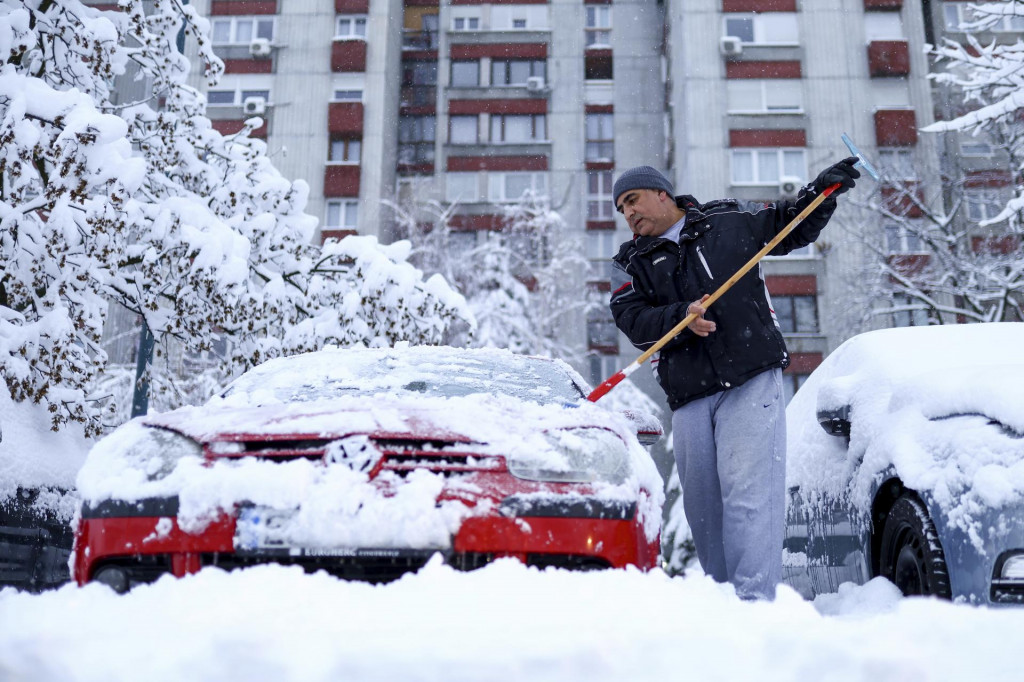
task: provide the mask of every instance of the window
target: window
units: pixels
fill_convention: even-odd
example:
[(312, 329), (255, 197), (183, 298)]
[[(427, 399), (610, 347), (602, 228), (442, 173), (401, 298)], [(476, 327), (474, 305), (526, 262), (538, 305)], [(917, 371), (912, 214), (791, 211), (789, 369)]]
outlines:
[(818, 322), (816, 306), (816, 297), (807, 295), (779, 295), (770, 297), (782, 332), (790, 334), (818, 333)]
[(426, 85), (433, 86), (437, 84), (437, 61), (407, 61), (403, 63), (403, 85), (415, 85), (413, 86)]
[(496, 202), (506, 202), (517, 201), (527, 192), (532, 192), (538, 196), (547, 196), (547, 172), (493, 172), (488, 174), (488, 200)]
[(887, 250), (889, 254), (910, 253), (919, 253), (922, 249), (922, 243), (920, 238), (915, 230), (908, 229), (907, 226), (896, 223), (889, 223), (884, 226)]
[(991, 144), (985, 142), (981, 142), (973, 141), (961, 141), (960, 146), (960, 150), (961, 156), (970, 157), (988, 157), (993, 155), (993, 148)]
[(335, 139), (330, 141), (328, 160), (333, 163), (346, 163), (355, 164), (360, 162), (361, 139)]
[(615, 212), (612, 193), (613, 189), (613, 171), (590, 171), (587, 178), (587, 220), (602, 221), (614, 220)]
[(899, 12), (865, 12), (864, 18), (867, 41), (904, 40), (905, 36)]
[(507, 115), (495, 114), (490, 116), (490, 143), (526, 143), (546, 140), (546, 115), (542, 114), (528, 115)]
[(1005, 203), (998, 192), (987, 190), (971, 190), (964, 193), (964, 198), (966, 206), (968, 220), (976, 223), (993, 219), (1003, 210)]
[(587, 312), (587, 327), (588, 349), (618, 353), (618, 332), (610, 310), (607, 305), (596, 305)]
[(242, 44), (248, 45), (257, 38), (273, 41), (274, 37), (275, 21), (274, 17), (226, 17), (211, 20), (213, 45)]
[(255, 98), (261, 98), (268, 103), (270, 99), (269, 89), (240, 89), (230, 90), (217, 88), (219, 89), (207, 91), (207, 103), (211, 106), (240, 106), (244, 103), (246, 99)]
[(342, 200), (328, 200), (326, 203), (326, 223), (323, 228), (330, 229), (342, 228), (349, 229), (356, 229), (358, 221), (358, 200)]
[(492, 60), (491, 65), (491, 85), (496, 87), (509, 86), (525, 86), (529, 77), (538, 77), (546, 79), (546, 60)]
[(479, 142), (478, 126), (479, 118), (475, 115), (457, 115), (449, 117), (449, 144), (475, 144)]
[(614, 144), (613, 113), (588, 113), (586, 117), (585, 127), (586, 132), (585, 161), (612, 161), (614, 157)]
[(436, 121), (434, 116), (408, 116), (399, 118), (399, 130), (398, 163), (405, 164), (434, 163), (434, 147), (436, 128)]
[(366, 35), (366, 26), (367, 20), (365, 16), (357, 15), (342, 15), (337, 17), (336, 32), (335, 38), (360, 38), (365, 39)]
[(732, 79), (727, 81), (728, 112), (733, 113), (754, 113), (758, 114), (777, 113), (797, 113), (802, 111), (802, 82), (798, 79)]
[(917, 179), (917, 173), (914, 162), (913, 152), (908, 149), (878, 149), (878, 158), (880, 166), (890, 179), (912, 181)]
[(445, 176), (446, 183), (445, 194), (446, 201), (450, 202), (473, 203), (481, 201), (477, 172), (448, 172)]
[[(955, 32), (963, 32), (960, 26), (977, 20), (986, 15), (975, 15), (966, 3), (952, 2), (945, 2), (943, 6), (945, 30)], [(1024, 31), (1024, 17), (1016, 16), (1006, 16), (995, 20), (995, 24), (986, 30), (997, 32), (1011, 32)]]
[(788, 403), (796, 392), (805, 382), (810, 374), (802, 374), (786, 371), (783, 375), (784, 402)]
[(584, 61), (584, 76), (585, 80), (612, 80), (614, 76), (614, 64), (613, 57), (598, 53), (594, 54), (586, 55)]
[(615, 354), (590, 353), (588, 357), (590, 380), (591, 384), (595, 386), (599, 384), (614, 374), (620, 369), (619, 364), (619, 357)]
[(491, 4), (490, 17), (490, 30), (501, 31), (546, 30), (549, 24), (548, 17), (548, 4)]
[(731, 154), (731, 181), (733, 185), (776, 185), (782, 176), (796, 177), (802, 179), (806, 177), (805, 151), (801, 149), (732, 149)]
[(891, 305), (893, 311), (891, 317), (891, 326), (896, 327), (925, 326), (929, 325), (929, 310), (926, 305), (911, 298), (905, 294), (893, 294)]
[(480, 18), (477, 16), (454, 16), (452, 22), (452, 31), (476, 31), (480, 29)]
[(611, 260), (617, 251), (615, 232), (611, 230), (588, 230), (586, 234), (586, 252), (591, 267), (589, 279), (599, 281), (610, 281), (611, 277), (612, 262)]
[(586, 47), (611, 47), (612, 8), (608, 6), (586, 5), (585, 29)]
[(796, 13), (791, 12), (779, 13), (766, 12), (757, 14), (727, 15), (724, 20), (724, 35), (736, 37), (746, 44), (781, 45), (795, 45), (799, 44)]
[(480, 64), (478, 60), (470, 60), (468, 61), (455, 61), (451, 62), (451, 87), (474, 87), (479, 86)]
[(362, 89), (335, 89), (333, 92), (333, 101), (362, 101)]

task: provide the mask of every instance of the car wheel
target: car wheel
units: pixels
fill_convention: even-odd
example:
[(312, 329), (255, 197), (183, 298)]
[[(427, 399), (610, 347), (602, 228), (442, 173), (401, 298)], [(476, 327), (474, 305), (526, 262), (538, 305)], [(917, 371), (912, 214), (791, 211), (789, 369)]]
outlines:
[(903, 495), (895, 501), (886, 519), (882, 534), (880, 556), (880, 574), (894, 583), (905, 596), (929, 595), (948, 599), (952, 597), (947, 566), (935, 527), (923, 503), (916, 497)]

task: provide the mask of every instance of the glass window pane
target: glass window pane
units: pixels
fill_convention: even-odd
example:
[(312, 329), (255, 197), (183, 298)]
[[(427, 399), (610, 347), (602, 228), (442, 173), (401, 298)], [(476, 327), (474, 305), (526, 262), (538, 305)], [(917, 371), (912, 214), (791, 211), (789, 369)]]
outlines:
[(765, 84), (764, 92), (766, 108), (772, 111), (798, 110), (802, 108), (801, 83), (798, 79), (786, 80), (779, 79)]
[(504, 198), (512, 200), (518, 199), (527, 191), (532, 189), (531, 176), (527, 173), (509, 173), (505, 175), (504, 190)]
[(523, 116), (515, 115), (513, 116), (506, 116), (504, 129), (505, 135), (504, 141), (509, 142), (524, 142), (530, 140), (532, 135), (532, 130), (531, 121), (529, 116)]
[(815, 297), (809, 296), (795, 296), (796, 330), (802, 333), (813, 333), (818, 331), (816, 308), (816, 301)]
[(453, 144), (474, 144), (478, 142), (478, 116), (452, 116), (450, 119), (450, 131), (449, 142)]
[(507, 85), (507, 62), (498, 60), (494, 60), (491, 64), (491, 82), (492, 86)]
[(361, 18), (354, 21), (354, 34), (358, 36), (365, 37), (366, 35), (366, 19)]
[(531, 75), (543, 78), (546, 80), (546, 62), (542, 60), (535, 60), (530, 62), (531, 68)]
[(885, 230), (887, 251), (890, 253), (898, 253), (902, 252), (902, 248), (901, 231), (899, 225), (885, 225)]
[(450, 172), (446, 174), (446, 201), (474, 202), (478, 199), (477, 178), (477, 173), (473, 172)]
[(345, 207), (345, 226), (355, 228), (358, 222), (358, 204), (355, 202), (346, 202)]
[[(779, 13), (770, 13), (759, 14), (756, 20), (758, 24), (756, 32), (757, 42), (794, 44), (798, 43), (798, 32), (796, 14), (791, 12)], [(883, 14), (881, 13), (866, 13), (866, 16), (874, 14)]]
[(546, 127), (546, 115), (537, 115), (533, 117), (534, 129), (534, 134), (533, 138), (537, 140), (547, 140)]
[(726, 35), (738, 37), (743, 43), (750, 43), (754, 42), (754, 33), (753, 18), (730, 17), (725, 20), (725, 25)]
[(251, 20), (236, 20), (236, 38), (235, 42), (242, 43), (247, 43), (251, 42), (253, 35), (253, 26)]
[(785, 151), (783, 154), (783, 171), (785, 175), (802, 179), (806, 178), (806, 169), (805, 156), (803, 151)]
[(352, 162), (357, 162), (360, 160), (361, 150), (361, 140), (349, 140), (346, 160)]
[(764, 106), (762, 100), (763, 85), (761, 80), (743, 80), (734, 79), (726, 81), (727, 87), (728, 109), (732, 111), (764, 111)]
[(509, 82), (510, 85), (525, 85), (526, 81), (530, 74), (529, 62), (519, 60), (509, 61), (509, 73), (510, 71)]
[(753, 153), (748, 151), (732, 151), (732, 183), (750, 183), (754, 181), (753, 164)]
[(226, 43), (230, 42), (231, 36), (231, 24), (230, 20), (215, 20), (213, 23), (212, 39), (214, 43)]
[(241, 101), (243, 102), (249, 98), (262, 98), (265, 100), (269, 101), (269, 90), (242, 90), (241, 93)]
[(342, 211), (340, 202), (328, 202), (327, 204), (326, 227), (337, 227), (341, 226), (341, 211)]
[(474, 87), (479, 85), (479, 61), (474, 60), (472, 61), (456, 61), (452, 62), (452, 80), (451, 85), (455, 87)]
[(211, 90), (207, 92), (207, 102), (211, 105), (216, 105), (233, 104), (235, 100), (235, 91), (223, 91)]
[(779, 177), (779, 162), (778, 155), (773, 152), (761, 151), (757, 153), (758, 159), (757, 181), (763, 184), (774, 183), (778, 181)]
[(274, 23), (272, 19), (265, 19), (257, 22), (257, 37), (269, 40), (273, 40), (273, 33)]
[(359, 90), (334, 90), (334, 100), (355, 101), (361, 100), (362, 96), (362, 92)]

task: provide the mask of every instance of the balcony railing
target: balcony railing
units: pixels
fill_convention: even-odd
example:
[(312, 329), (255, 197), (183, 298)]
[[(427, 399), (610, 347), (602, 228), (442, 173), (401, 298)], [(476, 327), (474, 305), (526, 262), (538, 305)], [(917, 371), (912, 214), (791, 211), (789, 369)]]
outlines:
[(403, 33), (403, 39), (402, 46), (403, 50), (437, 50), (439, 43), (439, 31), (433, 30), (405, 30)]
[(402, 86), (400, 106), (431, 106), (436, 105), (437, 93), (436, 86), (430, 85), (414, 85), (410, 86)]

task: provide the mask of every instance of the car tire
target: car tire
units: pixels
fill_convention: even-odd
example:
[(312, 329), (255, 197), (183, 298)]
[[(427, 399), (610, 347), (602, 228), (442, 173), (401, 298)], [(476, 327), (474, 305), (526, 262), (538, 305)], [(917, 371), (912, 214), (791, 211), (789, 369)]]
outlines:
[(892, 581), (905, 596), (934, 596), (950, 600), (951, 594), (948, 570), (943, 551), (934, 525), (922, 501), (916, 497), (905, 494), (896, 500), (887, 516), (881, 536), (879, 569), (880, 575)]

